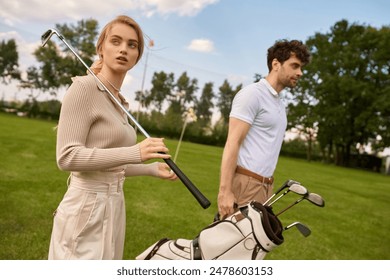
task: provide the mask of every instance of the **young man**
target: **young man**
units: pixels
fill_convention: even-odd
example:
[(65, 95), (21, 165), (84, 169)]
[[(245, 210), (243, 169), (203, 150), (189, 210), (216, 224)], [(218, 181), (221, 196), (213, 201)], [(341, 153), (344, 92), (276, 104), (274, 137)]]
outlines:
[(266, 78), (247, 86), (237, 93), (233, 101), (229, 122), (229, 131), (222, 158), (220, 184), (218, 199), (218, 211), (222, 218), (234, 213), (234, 204), (241, 206), (253, 200), (263, 203), (272, 193), (273, 185), (273, 176), (284, 137), (287, 123), (285, 107), (280, 98), (280, 92), (286, 87), (294, 88), (302, 74), (302, 67), (310, 61), (310, 54), (307, 48), (302, 42), (295, 40), (289, 41), (283, 40), (277, 42), (268, 49), (267, 62), (269, 73)]

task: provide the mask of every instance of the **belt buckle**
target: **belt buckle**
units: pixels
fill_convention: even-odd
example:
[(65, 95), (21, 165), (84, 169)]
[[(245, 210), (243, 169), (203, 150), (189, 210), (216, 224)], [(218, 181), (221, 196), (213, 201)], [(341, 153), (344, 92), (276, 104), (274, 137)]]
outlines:
[(272, 177), (263, 177), (263, 184), (270, 185), (272, 184)]

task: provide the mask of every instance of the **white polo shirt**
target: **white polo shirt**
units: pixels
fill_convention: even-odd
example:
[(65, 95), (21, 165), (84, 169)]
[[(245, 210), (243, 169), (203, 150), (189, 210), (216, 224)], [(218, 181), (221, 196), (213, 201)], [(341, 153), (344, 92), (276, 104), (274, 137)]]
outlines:
[(248, 85), (238, 92), (234, 98), (232, 105), (230, 116), (249, 123), (251, 127), (239, 150), (238, 160), (237, 164), (256, 173), (266, 177), (272, 177), (275, 170), (284, 136), (287, 125), (286, 109), (278, 94), (271, 86), (266, 79), (261, 79), (259, 82)]

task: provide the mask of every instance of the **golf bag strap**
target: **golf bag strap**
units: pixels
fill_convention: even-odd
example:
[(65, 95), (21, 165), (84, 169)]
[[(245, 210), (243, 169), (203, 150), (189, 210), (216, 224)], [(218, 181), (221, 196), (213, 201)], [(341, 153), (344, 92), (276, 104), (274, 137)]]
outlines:
[(199, 237), (195, 238), (192, 242), (193, 246), (193, 260), (202, 260), (201, 251), (200, 246), (199, 248), (198, 238)]
[(170, 240), (171, 239), (166, 238), (162, 238), (164, 239), (159, 240), (152, 250), (149, 253), (145, 258), (144, 260), (150, 260), (156, 253), (162, 245)]
[(269, 252), (260, 246), (262, 245), (259, 245), (258, 242), (253, 250), (251, 259), (254, 260), (256, 260), (256, 258), (258, 254), (261, 249), (267, 252)]
[(237, 221), (238, 222), (246, 218), (242, 213), (239, 213), (235, 215), (235, 217)]

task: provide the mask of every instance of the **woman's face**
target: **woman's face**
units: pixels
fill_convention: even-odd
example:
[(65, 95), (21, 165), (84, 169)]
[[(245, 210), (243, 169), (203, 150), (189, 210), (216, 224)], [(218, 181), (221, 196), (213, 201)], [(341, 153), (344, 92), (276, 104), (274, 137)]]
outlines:
[(108, 32), (106, 37), (102, 46), (102, 53), (103, 67), (108, 67), (111, 71), (116, 72), (126, 72), (132, 68), (136, 63), (137, 59), (139, 55), (138, 44), (138, 37), (136, 31), (130, 26), (126, 24), (122, 23), (115, 23), (112, 27)]

